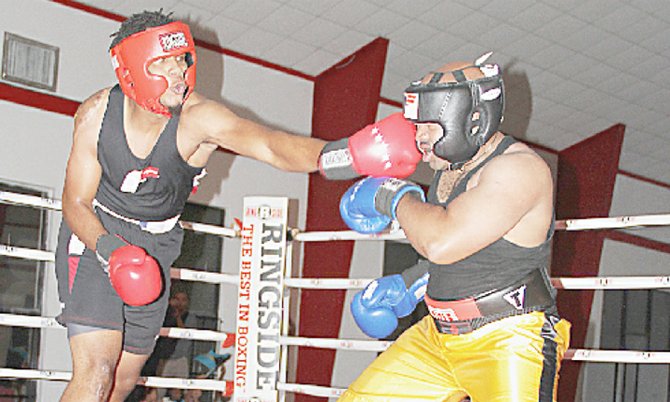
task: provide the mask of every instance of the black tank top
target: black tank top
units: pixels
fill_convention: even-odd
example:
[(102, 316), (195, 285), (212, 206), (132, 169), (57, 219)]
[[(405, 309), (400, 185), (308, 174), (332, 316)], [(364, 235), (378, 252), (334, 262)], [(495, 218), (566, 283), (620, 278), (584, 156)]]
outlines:
[(102, 205), (117, 213), (130, 218), (146, 221), (161, 221), (181, 214), (185, 204), (193, 188), (195, 179), (199, 178), (204, 169), (193, 167), (186, 163), (178, 152), (176, 138), (179, 116), (171, 117), (149, 155), (143, 159), (136, 157), (129, 148), (124, 131), (124, 95), (117, 84), (111, 89), (106, 110), (99, 135), (97, 153), (99, 162), (102, 167), (102, 175), (96, 198)]
[[(452, 264), (438, 264), (430, 263), (429, 269), (430, 277), (427, 292), (430, 297), (436, 300), (454, 300), (482, 294), (494, 289), (499, 289), (516, 282), (534, 269), (546, 267), (548, 260), (550, 248), (550, 240), (553, 234), (554, 227), (553, 220), (548, 232), (546, 241), (537, 247), (528, 248), (516, 245), (502, 238), (470, 256)], [(467, 184), (471, 177), (493, 158), (501, 154), (510, 146), (517, 141), (506, 135), (491, 155), (462, 178), (444, 203), (439, 202), (437, 196), (437, 189), (442, 171), (437, 172), (430, 186), (427, 198), (430, 203), (445, 207), (457, 197), (466, 191)]]

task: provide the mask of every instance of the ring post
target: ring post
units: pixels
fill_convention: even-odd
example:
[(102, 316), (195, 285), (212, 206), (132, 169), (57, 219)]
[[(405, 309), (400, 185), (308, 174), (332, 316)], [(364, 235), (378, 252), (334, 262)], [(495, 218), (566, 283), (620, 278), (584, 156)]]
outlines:
[(286, 254), (286, 243), (288, 199), (284, 197), (245, 197), (244, 202), (241, 241), (236, 337), (234, 388), (233, 402), (277, 402), (277, 382), (279, 377), (280, 355), (281, 346), (279, 342), (282, 318), (283, 276)]

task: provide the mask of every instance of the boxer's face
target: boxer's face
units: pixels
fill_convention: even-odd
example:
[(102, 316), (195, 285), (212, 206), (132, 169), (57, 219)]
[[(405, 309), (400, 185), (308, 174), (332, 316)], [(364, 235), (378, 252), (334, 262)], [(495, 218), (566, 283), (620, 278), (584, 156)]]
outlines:
[(417, 123), (416, 125), (417, 129), (415, 138), (416, 138), (417, 147), (423, 155), (422, 160), (428, 163), (431, 168), (435, 170), (440, 170), (445, 169), (449, 166), (449, 162), (433, 154), (433, 145), (443, 136), (443, 129), (439, 124), (433, 123)]
[(160, 100), (161, 104), (168, 108), (174, 108), (179, 107), (182, 103), (186, 92), (188, 88), (185, 82), (185, 73), (188, 67), (186, 60), (185, 55), (179, 55), (168, 57), (160, 58), (151, 63), (148, 69), (149, 73), (163, 77), (167, 80), (168, 86), (165, 92), (161, 95)]

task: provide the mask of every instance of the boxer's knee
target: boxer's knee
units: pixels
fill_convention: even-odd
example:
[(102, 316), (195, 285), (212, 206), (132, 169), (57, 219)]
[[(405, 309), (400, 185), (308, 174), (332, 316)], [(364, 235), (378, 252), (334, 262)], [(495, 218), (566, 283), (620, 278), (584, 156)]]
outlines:
[(103, 400), (111, 391), (114, 381), (114, 376), (116, 364), (116, 359), (102, 357), (82, 360), (78, 361), (73, 371), (73, 376), (71, 382), (79, 387), (87, 390), (87, 394), (96, 396), (99, 400)]

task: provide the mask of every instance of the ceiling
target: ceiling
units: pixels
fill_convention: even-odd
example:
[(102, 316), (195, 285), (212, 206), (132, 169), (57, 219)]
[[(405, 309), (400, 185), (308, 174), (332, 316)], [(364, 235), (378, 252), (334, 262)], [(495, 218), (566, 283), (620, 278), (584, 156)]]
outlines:
[(559, 151), (616, 123), (625, 123), (626, 129), (620, 169), (665, 183), (670, 183), (670, 20), (670, 0), (299, 0), (86, 0), (80, 2), (122, 15), (162, 8), (191, 23), (194, 36), (220, 46), (315, 76), (380, 35), (390, 40), (382, 90), (382, 97), (401, 102), (403, 90), (409, 82), (450, 61), (472, 60), (489, 51), (495, 52), (490, 60), (503, 66), (507, 93), (504, 131), (537, 144)]

